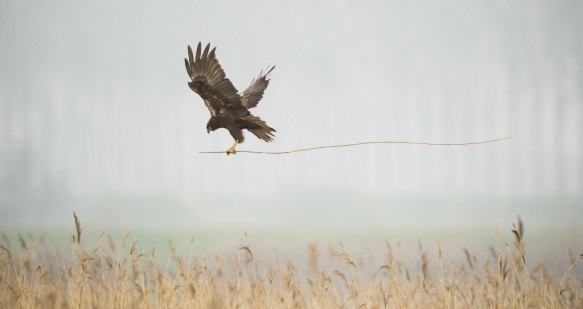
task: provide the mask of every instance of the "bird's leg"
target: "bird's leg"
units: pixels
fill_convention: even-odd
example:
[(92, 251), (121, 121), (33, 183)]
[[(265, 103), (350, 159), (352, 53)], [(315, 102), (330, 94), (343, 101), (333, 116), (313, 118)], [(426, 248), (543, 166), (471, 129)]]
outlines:
[(236, 154), (235, 146), (236, 147), (238, 143), (238, 140), (235, 140), (235, 142), (232, 147), (227, 150), (226, 153), (227, 155), (234, 154), (232, 155)]

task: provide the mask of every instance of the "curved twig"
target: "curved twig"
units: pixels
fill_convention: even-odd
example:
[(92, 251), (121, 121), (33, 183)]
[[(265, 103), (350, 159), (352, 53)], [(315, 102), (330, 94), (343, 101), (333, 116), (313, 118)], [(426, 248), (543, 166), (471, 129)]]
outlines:
[[(286, 151), (265, 151), (243, 150), (237, 150), (236, 153), (264, 154), (277, 155), (294, 153), (299, 152), (303, 152), (322, 149), (333, 148), (337, 148), (357, 146), (371, 144), (408, 144), (419, 145), (442, 146), (463, 146), (481, 144), (490, 143), (510, 139), (513, 137), (505, 137), (496, 139), (483, 141), (477, 141), (457, 143), (439, 143), (425, 142), (403, 141), (369, 141), (354, 143), (346, 144), (330, 145), (306, 148), (303, 148)], [(198, 153), (205, 154), (225, 154), (225, 151), (202, 151)]]

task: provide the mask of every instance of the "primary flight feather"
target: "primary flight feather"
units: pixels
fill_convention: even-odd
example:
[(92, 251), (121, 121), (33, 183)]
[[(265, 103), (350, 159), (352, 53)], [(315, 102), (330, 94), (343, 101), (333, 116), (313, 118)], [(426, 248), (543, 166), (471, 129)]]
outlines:
[(188, 59), (185, 58), (186, 70), (191, 80), (188, 84), (190, 88), (200, 96), (212, 115), (207, 124), (207, 132), (222, 128), (227, 129), (235, 140), (234, 146), (227, 150), (227, 155), (236, 153), (235, 146), (244, 141), (243, 129), (248, 130), (260, 139), (270, 142), (274, 136), (275, 129), (268, 126), (264, 121), (250, 113), (248, 109), (256, 107), (269, 83), (269, 75), (276, 66), (272, 66), (269, 70), (261, 71), (258, 77), (252, 80), (251, 85), (240, 94), (226, 76), (215, 55), (215, 48), (209, 51), (210, 43), (202, 50), (200, 41), (196, 50), (196, 55), (194, 55), (190, 46), (188, 46)]

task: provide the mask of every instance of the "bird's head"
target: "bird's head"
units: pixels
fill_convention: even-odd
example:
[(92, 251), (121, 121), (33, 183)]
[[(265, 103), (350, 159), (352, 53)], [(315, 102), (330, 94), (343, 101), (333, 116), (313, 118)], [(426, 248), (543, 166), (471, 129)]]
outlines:
[(207, 129), (207, 133), (211, 133), (210, 132), (215, 130), (219, 128), (216, 120), (214, 117), (210, 119), (209, 120), (206, 127)]

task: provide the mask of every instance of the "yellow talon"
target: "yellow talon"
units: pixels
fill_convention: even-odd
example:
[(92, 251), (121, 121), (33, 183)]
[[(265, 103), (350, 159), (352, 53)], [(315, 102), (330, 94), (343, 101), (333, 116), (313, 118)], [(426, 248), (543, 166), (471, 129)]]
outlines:
[(227, 155), (234, 154), (232, 155), (236, 154), (236, 150), (235, 147), (237, 146), (238, 142), (237, 140), (236, 140), (232, 147), (227, 150), (226, 153)]

